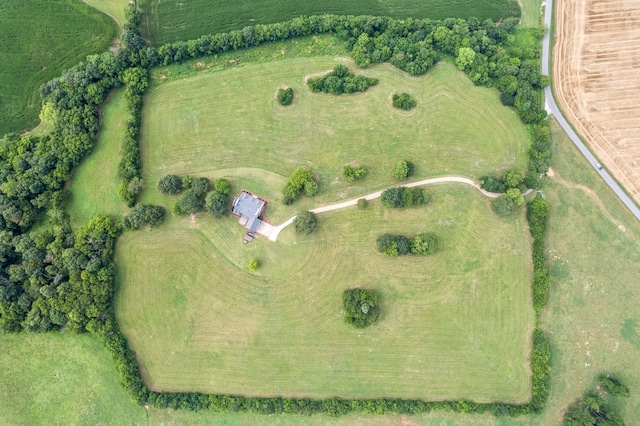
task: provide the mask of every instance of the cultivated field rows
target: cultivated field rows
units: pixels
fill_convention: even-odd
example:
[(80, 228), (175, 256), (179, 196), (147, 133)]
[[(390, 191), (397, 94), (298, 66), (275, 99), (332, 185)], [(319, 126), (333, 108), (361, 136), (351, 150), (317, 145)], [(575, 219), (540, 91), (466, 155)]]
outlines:
[(637, 105), (640, 87), (640, 3), (633, 0), (598, 1), (594, 0), (565, 0), (557, 3), (557, 43), (554, 50), (554, 79), (556, 96), (566, 116), (603, 164), (626, 189), (636, 201), (640, 203), (640, 110)]

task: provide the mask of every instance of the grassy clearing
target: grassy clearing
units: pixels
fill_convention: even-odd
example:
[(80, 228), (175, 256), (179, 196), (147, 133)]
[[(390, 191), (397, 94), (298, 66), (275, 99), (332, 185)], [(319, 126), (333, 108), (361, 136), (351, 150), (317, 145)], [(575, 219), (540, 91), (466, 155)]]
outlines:
[[(256, 395), (383, 397), (427, 398), (432, 400), (466, 398), (482, 401), (524, 401), (529, 395), (528, 349), (533, 317), (530, 296), (529, 239), (525, 237), (522, 217), (504, 223), (491, 213), (488, 200), (471, 188), (445, 185), (433, 187), (434, 199), (429, 207), (396, 212), (381, 207), (377, 201), (367, 210), (352, 208), (321, 215), (319, 230), (304, 239), (296, 236), (290, 227), (284, 230), (277, 244), (261, 239), (249, 245), (242, 244), (243, 229), (231, 217), (220, 221), (202, 215), (193, 224), (188, 217), (173, 218), (162, 228), (125, 234), (118, 245), (119, 280), (116, 307), (119, 322), (140, 358), (148, 385), (157, 390), (189, 390)], [(435, 229), (441, 237), (441, 251), (433, 257), (388, 259), (376, 252), (375, 239), (382, 232), (413, 234)], [(344, 324), (341, 311), (343, 289), (358, 285), (377, 289), (381, 295), (383, 314), (379, 322), (363, 332)], [(262, 266), (253, 274), (245, 268), (250, 258), (259, 259)]]
[(90, 54), (100, 53), (106, 50), (116, 35), (117, 27), (110, 18), (78, 0), (4, 0), (0, 6), (0, 79), (0, 135), (13, 131), (20, 131), (36, 125), (40, 108), (40, 101), (37, 89), (43, 83), (59, 75), (63, 69), (73, 66)]
[(132, 404), (125, 390), (121, 387), (115, 367), (111, 358), (98, 340), (88, 335), (74, 335), (66, 333), (34, 334), (0, 334), (0, 366), (0, 401), (0, 423), (17, 425), (122, 424), (146, 424), (146, 414), (144, 408)]
[(143, 23), (143, 32), (156, 46), (169, 42), (196, 38), (202, 35), (234, 30), (250, 25), (280, 22), (302, 15), (315, 15), (327, 13), (346, 15), (374, 15), (398, 18), (429, 18), (434, 19), (478, 17), (481, 21), (490, 18), (496, 20), (503, 17), (520, 16), (521, 12), (517, 0), (431, 0), (420, 2), (409, 0), (393, 0), (382, 2), (374, 2), (363, 0), (327, 0), (322, 2), (283, 0), (241, 0), (233, 2), (198, 0), (168, 1), (152, 0), (142, 0), (142, 7), (146, 14)]
[(124, 11), (126, 7), (129, 3), (129, 0), (82, 0), (86, 3), (98, 10), (108, 15), (115, 20), (120, 29), (126, 21)]
[[(527, 135), (514, 112), (501, 105), (494, 91), (476, 87), (461, 73), (447, 63), (439, 64), (426, 76), (415, 78), (405, 75), (389, 65), (381, 65), (359, 72), (379, 79), (381, 83), (361, 94), (336, 96), (311, 93), (304, 83), (305, 76), (330, 69), (337, 63), (351, 63), (345, 59), (320, 57), (288, 60), (246, 65), (219, 72), (205, 72), (188, 79), (168, 82), (151, 89), (145, 100), (141, 146), (147, 190), (142, 199), (148, 202), (167, 202), (154, 187), (160, 178), (167, 173), (204, 175), (213, 178), (223, 176), (231, 178), (237, 189), (244, 187), (258, 192), (272, 201), (267, 213), (272, 221), (283, 221), (299, 210), (367, 193), (394, 184), (390, 169), (400, 159), (409, 159), (416, 164), (415, 180), (452, 173), (477, 178), (487, 172), (512, 166), (525, 168)], [(320, 179), (320, 194), (312, 200), (304, 198), (292, 206), (282, 206), (280, 192), (291, 172), (302, 165), (314, 168)], [(368, 165), (369, 172), (366, 178), (352, 186), (341, 177), (343, 165), (352, 162)], [(392, 108), (390, 96), (397, 91), (409, 92), (419, 105), (409, 113)], [(275, 98), (276, 90), (284, 84), (294, 88), (294, 103), (288, 107), (280, 107)]]
[(536, 27), (540, 26), (541, 22), (541, 16), (540, 11), (542, 0), (519, 0), (522, 12), (521, 17), (521, 25), (524, 27)]
[(106, 214), (117, 220), (121, 218), (125, 208), (117, 193), (118, 180), (117, 173), (124, 128), (128, 117), (123, 89), (112, 92), (102, 109), (102, 127), (92, 152), (74, 172), (68, 193), (69, 201), (68, 211), (74, 228), (87, 223), (90, 219), (98, 214)]

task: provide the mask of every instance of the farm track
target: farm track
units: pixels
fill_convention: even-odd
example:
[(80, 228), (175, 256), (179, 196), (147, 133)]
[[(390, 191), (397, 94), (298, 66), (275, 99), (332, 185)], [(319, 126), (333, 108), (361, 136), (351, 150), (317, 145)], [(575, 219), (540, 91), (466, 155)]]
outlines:
[[(448, 183), (455, 182), (470, 185), (477, 189), (484, 195), (491, 198), (497, 198), (503, 194), (489, 192), (483, 189), (476, 183), (472, 180), (464, 177), (448, 176), (446, 177), (432, 178), (406, 184), (401, 186), (408, 187), (412, 187), (421, 186), (438, 183)], [(310, 211), (316, 214), (332, 211), (356, 205), (358, 200), (362, 198), (369, 200), (373, 200), (379, 198), (382, 194), (383, 190), (358, 197), (349, 200), (312, 209)], [(273, 231), (268, 238), (272, 241), (276, 241), (279, 233), (293, 222), (296, 216), (293, 216), (279, 226), (274, 227)], [(533, 190), (529, 189), (523, 195), (528, 194)]]
[(636, 202), (640, 202), (640, 111), (637, 105), (637, 98), (640, 93), (640, 5), (636, 0), (564, 0), (557, 3), (556, 44), (553, 54), (553, 75), (555, 94), (559, 106), (577, 131), (602, 163), (622, 185)]

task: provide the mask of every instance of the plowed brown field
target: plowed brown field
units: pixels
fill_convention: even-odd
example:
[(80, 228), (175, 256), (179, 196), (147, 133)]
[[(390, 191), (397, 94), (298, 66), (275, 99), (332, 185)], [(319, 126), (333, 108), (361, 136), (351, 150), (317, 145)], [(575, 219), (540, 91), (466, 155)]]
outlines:
[(584, 140), (616, 179), (620, 182), (636, 201), (640, 203), (640, 0), (558, 0), (557, 5), (556, 44), (553, 54), (553, 71), (555, 95), (562, 110)]

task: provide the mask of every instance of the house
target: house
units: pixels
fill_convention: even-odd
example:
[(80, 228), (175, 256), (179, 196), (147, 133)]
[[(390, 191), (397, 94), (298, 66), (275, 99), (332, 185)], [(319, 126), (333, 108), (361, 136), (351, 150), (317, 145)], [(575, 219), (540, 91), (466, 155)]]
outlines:
[(258, 218), (263, 214), (266, 207), (266, 201), (245, 190), (243, 190), (234, 200), (232, 206), (232, 213), (239, 218), (239, 222), (250, 232), (256, 232), (263, 221)]

